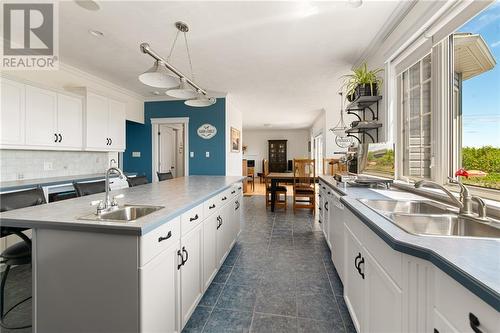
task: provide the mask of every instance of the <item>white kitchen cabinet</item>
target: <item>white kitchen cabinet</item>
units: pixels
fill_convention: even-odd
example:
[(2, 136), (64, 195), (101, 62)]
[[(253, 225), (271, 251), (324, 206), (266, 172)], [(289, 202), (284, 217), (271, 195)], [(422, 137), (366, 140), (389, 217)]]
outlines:
[(346, 225), (344, 230), (345, 244), (345, 271), (344, 298), (357, 332), (364, 332), (363, 321), (363, 315), (365, 299), (365, 286), (363, 274), (359, 269), (358, 266), (364, 254), (361, 243), (350, 229)]
[(181, 320), (182, 328), (186, 324), (197, 305), (203, 294), (204, 289), (203, 276), (203, 225), (199, 224), (185, 236), (181, 237), (181, 252), (183, 259), (180, 267), (181, 305)]
[(233, 227), (232, 240), (231, 247), (240, 233), (241, 223), (241, 215), (242, 210), (241, 206), (243, 198), (242, 195), (238, 195), (234, 198), (233, 211), (232, 223)]
[(327, 188), (324, 199), (323, 206), (323, 230), (325, 237), (325, 239), (330, 249), (331, 249), (330, 230), (331, 225), (330, 218), (330, 211), (332, 204), (332, 199), (331, 190)]
[(144, 266), (139, 269), (140, 275), (140, 332), (163, 332), (168, 333), (180, 331), (179, 318), (179, 275), (178, 264), (181, 260), (178, 254), (179, 248), (179, 241), (176, 241)]
[(51, 146), (56, 144), (59, 142), (59, 138), (57, 128), (57, 93), (47, 90), (29, 86), (26, 86), (26, 144), (34, 146)]
[(206, 290), (212, 281), (216, 273), (219, 266), (219, 262), (217, 254), (217, 229), (219, 222), (219, 214), (211, 214), (203, 223), (203, 263), (204, 289)]
[(85, 120), (86, 126), (85, 135), (85, 146), (86, 150), (109, 151), (123, 151), (125, 148), (125, 104), (113, 100), (92, 92), (86, 92)]
[(82, 100), (83, 99), (61, 94), (57, 94), (57, 132), (60, 136), (58, 146), (66, 148), (77, 148), (81, 149), (83, 146), (83, 105)]
[(21, 145), (25, 144), (25, 85), (17, 82), (1, 78), (1, 98), (0, 121), (1, 130), (0, 133), (0, 145)]
[(342, 282), (344, 283), (344, 215), (344, 211), (345, 207), (343, 205), (340, 201), (340, 195), (332, 191), (332, 196), (329, 211), (329, 236), (331, 248), (331, 252), (332, 260), (336, 268), (338, 274)]
[(435, 307), (433, 310), (432, 316), (433, 324), (433, 328), (431, 332), (436, 333), (459, 333), (459, 329), (458, 331)]

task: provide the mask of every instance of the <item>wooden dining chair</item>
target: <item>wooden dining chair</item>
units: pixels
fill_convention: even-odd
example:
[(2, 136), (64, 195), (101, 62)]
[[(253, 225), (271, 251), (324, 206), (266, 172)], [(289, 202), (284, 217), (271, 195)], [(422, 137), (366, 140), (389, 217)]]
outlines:
[[(266, 158), (263, 161), (263, 171), (265, 187), (265, 200), (266, 208), (271, 205), (271, 181), (267, 176), (269, 173), (269, 162)], [(275, 207), (283, 207), (286, 211), (287, 207), (287, 190), (286, 186), (276, 186), (276, 198)]]
[(295, 213), (297, 209), (310, 209), (314, 214), (315, 210), (315, 184), (316, 180), (315, 169), (315, 159), (294, 159), (294, 163), (293, 194), (293, 209)]
[(344, 172), (346, 168), (345, 169), (345, 165), (340, 163), (340, 159), (338, 158), (324, 158), (323, 161), (323, 174), (328, 175), (334, 176), (337, 173)]

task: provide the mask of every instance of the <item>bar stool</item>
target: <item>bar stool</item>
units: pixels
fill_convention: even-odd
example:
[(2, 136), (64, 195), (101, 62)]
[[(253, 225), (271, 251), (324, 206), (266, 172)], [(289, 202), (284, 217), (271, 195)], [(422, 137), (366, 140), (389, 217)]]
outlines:
[[(4, 308), (5, 287), (8, 275), (12, 266), (31, 265), (31, 240), (22, 232), (27, 228), (0, 227), (0, 237), (5, 237), (11, 235), (16, 235), (22, 239), (22, 241), (10, 246), (0, 254), (1, 262), (6, 267), (0, 283), (0, 326), (6, 329), (20, 329), (32, 327), (32, 325), (13, 327), (8, 326), (4, 322), (5, 317), (14, 309), (28, 300), (32, 298), (32, 295), (18, 302), (5, 311)], [(0, 212), (34, 206), (47, 203), (46, 202), (42, 188), (33, 189), (15, 192), (0, 194)]]
[(75, 189), (77, 196), (78, 197), (79, 197), (100, 193), (106, 192), (105, 181), (99, 181), (95, 182), (74, 182), (73, 185)]
[(148, 180), (146, 176), (137, 176), (135, 177), (127, 177), (127, 180), (129, 187), (133, 187), (146, 184), (148, 183)]
[(161, 181), (173, 179), (173, 175), (172, 172), (168, 171), (170, 172), (163, 172), (165, 173), (157, 172), (157, 174), (159, 181)]

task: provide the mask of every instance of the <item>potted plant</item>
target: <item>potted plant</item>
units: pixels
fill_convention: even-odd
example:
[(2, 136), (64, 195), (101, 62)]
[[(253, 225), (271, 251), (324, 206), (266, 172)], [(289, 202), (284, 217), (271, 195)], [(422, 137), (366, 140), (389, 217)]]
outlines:
[(355, 69), (352, 74), (344, 75), (343, 77), (344, 79), (343, 88), (346, 92), (347, 99), (351, 102), (361, 96), (378, 96), (378, 88), (382, 83), (382, 79), (378, 76), (382, 69), (369, 70), (365, 61), (361, 66)]

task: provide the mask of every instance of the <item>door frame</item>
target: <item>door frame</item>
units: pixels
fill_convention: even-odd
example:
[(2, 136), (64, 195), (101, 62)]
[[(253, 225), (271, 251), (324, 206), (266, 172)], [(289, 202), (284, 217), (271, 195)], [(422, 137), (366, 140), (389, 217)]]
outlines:
[(184, 152), (184, 176), (189, 176), (189, 153), (188, 155), (189, 147), (189, 117), (177, 117), (175, 118), (151, 118), (152, 130), (151, 134), (152, 136), (152, 182), (158, 182), (158, 180), (155, 176), (157, 171), (158, 159), (157, 151), (158, 143), (158, 136), (159, 126), (165, 124), (184, 124)]

